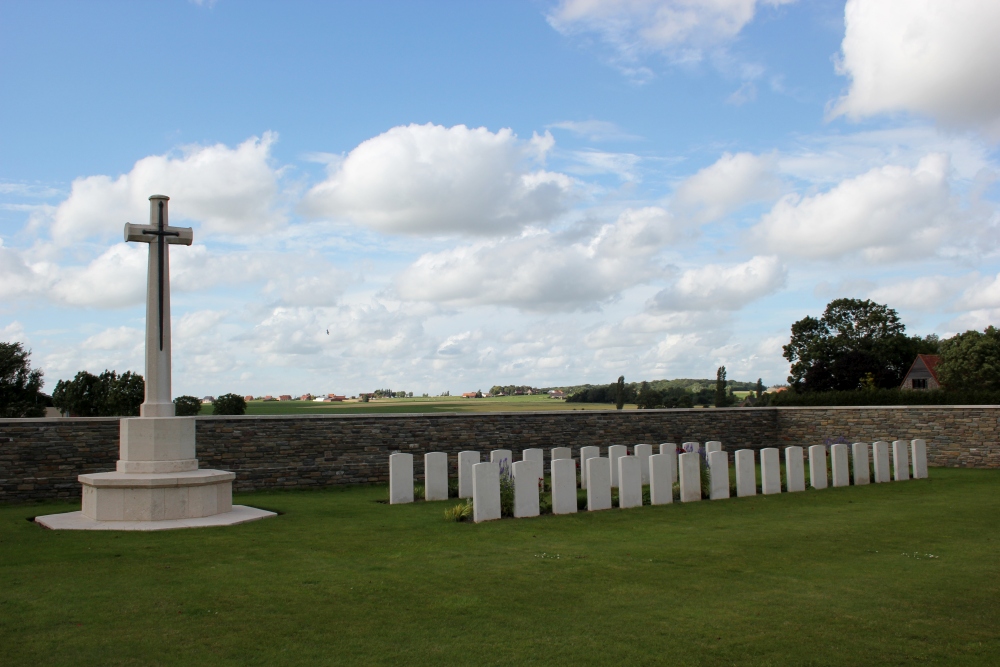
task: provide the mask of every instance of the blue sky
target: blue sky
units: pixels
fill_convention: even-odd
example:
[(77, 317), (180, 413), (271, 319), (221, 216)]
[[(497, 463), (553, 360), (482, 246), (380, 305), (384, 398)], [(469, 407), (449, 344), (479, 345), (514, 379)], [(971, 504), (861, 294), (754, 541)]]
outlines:
[(121, 242), (121, 224), (145, 219), (151, 193), (171, 195), (171, 222), (194, 227), (195, 246), (173, 249), (175, 394), (357, 392), (383, 387), (436, 394), (514, 383), (540, 386), (668, 377), (710, 377), (724, 363), (731, 378), (782, 383), (789, 369), (781, 354), (791, 323), (840, 296), (871, 298), (896, 308), (912, 333), (948, 335), (996, 322), (1000, 313), (1000, 263), (997, 256), (1000, 83), (993, 72), (1000, 50), (991, 33), (1000, 19), (996, 3), (919, 1), (565, 0), (526, 2), (217, 2), (2, 3), (0, 15), (0, 339), (24, 341), (51, 386), (79, 370), (141, 370), (145, 250)]

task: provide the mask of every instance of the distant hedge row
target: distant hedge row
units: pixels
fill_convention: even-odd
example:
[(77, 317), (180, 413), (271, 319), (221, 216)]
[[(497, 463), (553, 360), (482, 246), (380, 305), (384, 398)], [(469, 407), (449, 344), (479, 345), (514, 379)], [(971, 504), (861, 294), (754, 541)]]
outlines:
[(815, 392), (796, 393), (792, 390), (769, 395), (768, 405), (783, 407), (806, 406), (854, 406), (877, 405), (1000, 405), (1000, 392), (990, 391), (912, 390), (889, 389)]

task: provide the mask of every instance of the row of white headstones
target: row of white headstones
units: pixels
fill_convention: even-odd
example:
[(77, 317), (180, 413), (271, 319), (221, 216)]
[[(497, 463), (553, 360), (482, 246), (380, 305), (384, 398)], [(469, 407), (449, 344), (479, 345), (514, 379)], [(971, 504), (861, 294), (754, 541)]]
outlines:
[[(651, 444), (635, 444), (631, 456), (626, 445), (610, 445), (607, 458), (600, 456), (600, 447), (588, 446), (580, 448), (580, 476), (570, 447), (559, 447), (550, 449), (550, 477), (553, 515), (577, 512), (577, 481), (587, 492), (587, 511), (598, 511), (612, 508), (611, 488), (618, 488), (620, 509), (643, 505), (643, 485), (650, 485), (650, 505), (673, 503), (673, 485), (678, 483), (681, 503), (702, 500), (701, 478), (702, 454), (699, 442), (686, 442), (679, 451), (675, 443), (662, 443), (656, 455)], [(833, 488), (851, 485), (851, 458), (855, 486), (928, 477), (925, 439), (907, 441), (897, 440), (891, 444), (892, 468), (890, 472), (890, 442), (884, 441), (851, 444), (817, 445), (808, 447), (809, 481), (812, 488), (825, 489), (831, 476)], [(539, 516), (539, 482), (544, 474), (544, 450), (525, 449), (522, 460), (514, 462), (511, 450), (501, 449), (490, 452), (490, 462), (480, 462), (480, 452), (466, 450), (458, 454), (459, 498), (473, 498), (473, 521), (478, 522), (501, 518), (500, 482), (501, 468), (508, 468), (514, 482), (514, 518)], [(710, 477), (709, 499), (716, 500), (730, 498), (729, 457), (718, 440), (706, 442), (703, 450)], [(413, 454), (395, 453), (390, 456), (390, 504), (411, 503), (414, 499)], [(442, 451), (424, 454), (424, 498), (429, 501), (448, 499), (448, 455)], [(757, 494), (756, 453), (752, 448), (735, 451), (737, 498)], [(760, 449), (760, 489), (766, 496), (783, 492), (778, 448)], [(786, 492), (805, 491), (805, 450), (799, 446), (785, 447)], [(832, 474), (828, 476), (828, 454)]]

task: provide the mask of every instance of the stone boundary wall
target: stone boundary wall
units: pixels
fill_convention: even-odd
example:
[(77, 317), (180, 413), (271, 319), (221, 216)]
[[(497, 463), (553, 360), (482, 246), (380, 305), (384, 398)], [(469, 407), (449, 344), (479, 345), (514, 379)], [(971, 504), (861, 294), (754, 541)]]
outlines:
[[(422, 475), (422, 454), (432, 450), (448, 452), (453, 475), (458, 451), (469, 449), (484, 452), (499, 448), (512, 449), (516, 459), (528, 447), (571, 446), (576, 457), (581, 446), (719, 440), (729, 452), (741, 448), (921, 438), (926, 439), (929, 465), (1000, 469), (1000, 406), (881, 406), (877, 407), (688, 409), (637, 411), (570, 411), (521, 413), (198, 417), (196, 427), (200, 467), (235, 471), (237, 491), (388, 482), (388, 454), (398, 450), (415, 454), (415, 472)], [(118, 419), (103, 418), (0, 419), (0, 502), (79, 497), (78, 474), (113, 470), (118, 452)]]

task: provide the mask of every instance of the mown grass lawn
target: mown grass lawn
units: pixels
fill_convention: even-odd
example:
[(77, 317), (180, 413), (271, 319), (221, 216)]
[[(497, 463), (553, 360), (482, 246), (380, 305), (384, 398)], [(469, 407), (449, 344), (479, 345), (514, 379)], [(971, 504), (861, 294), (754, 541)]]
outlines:
[(928, 480), (639, 509), (470, 524), (444, 522), (442, 510), (458, 501), (388, 506), (385, 487), (259, 493), (237, 497), (237, 502), (282, 511), (280, 517), (235, 527), (140, 534), (47, 531), (24, 519), (79, 506), (49, 504), (0, 507), (0, 665), (292, 664), (594, 664), (817, 665), (998, 664), (1000, 653), (1000, 471), (933, 469)]

